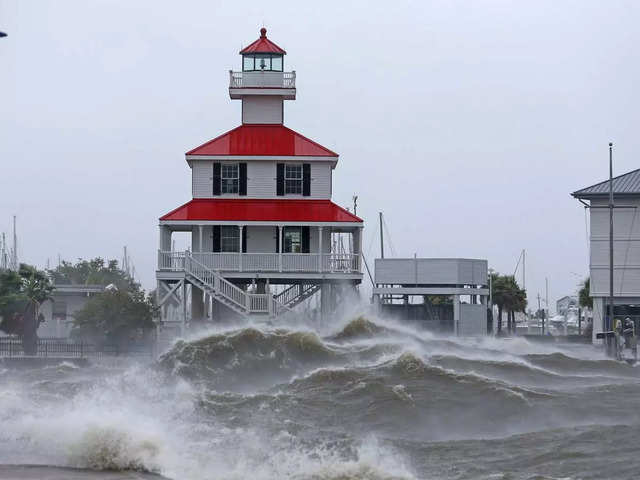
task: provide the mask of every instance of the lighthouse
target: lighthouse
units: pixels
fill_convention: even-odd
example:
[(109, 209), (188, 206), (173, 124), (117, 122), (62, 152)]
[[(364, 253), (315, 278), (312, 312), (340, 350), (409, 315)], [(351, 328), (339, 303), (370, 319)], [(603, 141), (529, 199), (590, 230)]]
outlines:
[[(284, 125), (285, 101), (296, 100), (296, 72), (285, 68), (285, 51), (267, 37), (267, 30), (262, 28), (258, 39), (240, 51), (242, 69), (229, 72), (229, 97), (241, 101), (241, 124), (185, 153), (192, 178), (192, 200), (160, 217), (157, 280), (157, 300), (161, 308), (163, 324), (185, 326), (190, 322), (214, 322), (234, 317), (263, 316), (275, 317), (292, 312), (300, 303), (314, 295), (321, 296), (317, 303), (325, 318), (334, 308), (340, 292), (360, 284), (362, 278), (361, 261), (363, 220), (331, 201), (333, 175), (339, 160), (338, 154)], [(191, 251), (172, 251), (172, 232), (191, 232)]]

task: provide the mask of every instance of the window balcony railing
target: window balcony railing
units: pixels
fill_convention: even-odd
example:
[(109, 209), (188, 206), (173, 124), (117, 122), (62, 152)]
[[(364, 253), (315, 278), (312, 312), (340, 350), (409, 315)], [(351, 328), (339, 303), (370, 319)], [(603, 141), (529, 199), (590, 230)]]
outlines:
[(295, 71), (289, 72), (263, 71), (237, 72), (230, 71), (230, 89), (249, 88), (274, 88), (295, 89), (295, 83), (296, 75)]
[(334, 253), (328, 254), (254, 253), (214, 253), (210, 252), (198, 253), (159, 251), (158, 262), (158, 270), (163, 271), (184, 271), (185, 256), (190, 255), (201, 264), (212, 270), (224, 272), (246, 272), (250, 273), (269, 272), (324, 273), (361, 273), (361, 263), (359, 254), (338, 254)]

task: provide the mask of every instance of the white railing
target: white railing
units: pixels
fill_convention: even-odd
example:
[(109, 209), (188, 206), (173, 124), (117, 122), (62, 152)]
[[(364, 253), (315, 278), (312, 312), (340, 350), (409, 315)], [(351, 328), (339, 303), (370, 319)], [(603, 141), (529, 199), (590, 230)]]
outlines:
[(249, 308), (251, 312), (268, 313), (269, 311), (269, 299), (270, 295), (266, 294), (248, 294), (249, 304)]
[[(361, 265), (360, 256), (356, 254), (293, 254), (263, 253), (218, 253), (207, 252), (203, 253), (191, 253), (192, 258), (210, 270), (230, 272), (270, 272), (331, 273), (361, 273)], [(161, 252), (159, 253), (158, 270), (179, 271), (184, 269), (185, 252)]]
[(293, 284), (278, 294), (273, 297), (279, 301), (279, 302), (285, 305), (287, 304), (299, 296), (301, 292), (304, 288), (304, 286), (300, 284)]
[(190, 252), (159, 252), (159, 266), (165, 265), (168, 269), (175, 270), (179, 269), (192, 276), (216, 294), (224, 297), (227, 301), (232, 302), (239, 311), (247, 313), (266, 313), (273, 317), (290, 310), (275, 299), (269, 293), (261, 294), (249, 294), (222, 277), (218, 272), (211, 269), (197, 259)]
[(185, 252), (159, 251), (158, 254), (158, 270), (179, 271), (184, 271), (184, 266)]
[(257, 88), (261, 87), (274, 88), (284, 88), (291, 89), (295, 88), (295, 83), (296, 75), (295, 71), (289, 72), (263, 71), (239, 72), (230, 71), (230, 81), (229, 88)]
[(247, 293), (242, 290), (223, 278), (218, 274), (205, 266), (190, 255), (185, 255), (184, 268), (185, 272), (195, 277), (210, 288), (217, 292), (243, 309), (248, 309)]
[(242, 266), (242, 270), (250, 272), (255, 271), (270, 271), (275, 272), (279, 271), (279, 254), (247, 253), (241, 254)]
[(325, 272), (360, 272), (360, 256), (356, 254), (324, 254), (322, 257), (322, 271)]
[(208, 268), (213, 270), (236, 271), (240, 271), (240, 255), (233, 253), (196, 253), (192, 253), (193, 258)]

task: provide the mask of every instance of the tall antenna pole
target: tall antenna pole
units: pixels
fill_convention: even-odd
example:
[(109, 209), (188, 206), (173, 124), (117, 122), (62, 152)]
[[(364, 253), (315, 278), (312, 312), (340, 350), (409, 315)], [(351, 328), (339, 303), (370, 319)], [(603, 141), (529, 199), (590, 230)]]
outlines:
[(13, 267), (17, 272), (18, 268), (17, 244), (16, 220), (16, 216), (14, 214), (13, 219), (13, 257), (12, 259)]
[(2, 236), (2, 243), (0, 251), (0, 269), (5, 269), (7, 268), (7, 264), (6, 243), (5, 234), (3, 231)]
[(545, 318), (548, 319), (549, 317), (549, 305), (548, 286), (548, 279), (549, 278), (545, 277), (545, 297), (546, 309), (546, 313)]
[(383, 229), (383, 223), (382, 212), (379, 212), (379, 219), (380, 239), (380, 246), (381, 258), (384, 259), (384, 250)]
[[(613, 144), (611, 141), (609, 144), (609, 217), (610, 221), (609, 236), (609, 310), (606, 319), (606, 331), (610, 331), (613, 327), (614, 297), (614, 281), (613, 272), (614, 250), (614, 245), (613, 241), (614, 233), (614, 220), (613, 216), (614, 208), (613, 185), (612, 182), (613, 178), (612, 155), (612, 150)], [(609, 348), (609, 337), (607, 337), (607, 345)]]
[(526, 290), (526, 249), (523, 249), (523, 290)]

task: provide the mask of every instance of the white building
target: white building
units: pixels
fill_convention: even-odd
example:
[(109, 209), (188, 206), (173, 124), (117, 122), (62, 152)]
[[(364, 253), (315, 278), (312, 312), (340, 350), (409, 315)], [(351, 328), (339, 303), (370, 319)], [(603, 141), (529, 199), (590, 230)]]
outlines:
[[(614, 208), (613, 275), (614, 309), (613, 314), (614, 318), (624, 318), (629, 317), (635, 320), (637, 329), (640, 324), (640, 215), (638, 211), (640, 206), (640, 169), (613, 178)], [(609, 252), (609, 184), (608, 180), (571, 193), (589, 208), (590, 222), (590, 295), (593, 299), (593, 336), (594, 342), (597, 333), (602, 332), (607, 314), (608, 297), (610, 293), (609, 276), (610, 271)]]
[[(221, 318), (232, 312), (244, 316), (257, 314), (277, 316), (319, 291), (323, 294), (321, 302), (325, 314), (333, 300), (332, 287), (338, 284), (357, 285), (362, 281), (360, 252), (363, 220), (331, 202), (333, 172), (338, 162), (338, 154), (284, 126), (284, 102), (296, 99), (296, 72), (284, 69), (285, 51), (268, 39), (264, 27), (259, 39), (241, 51), (242, 71), (230, 71), (229, 97), (241, 101), (241, 125), (187, 152), (186, 159), (192, 174), (192, 200), (161, 217), (157, 275), (159, 304), (163, 307), (163, 321), (168, 322), (168, 306), (179, 312), (179, 322)], [(191, 251), (172, 251), (172, 232), (191, 232)], [(342, 234), (342, 243), (336, 241), (337, 234)]]
[[(403, 319), (420, 321), (421, 325), (431, 330), (463, 336), (485, 335), (494, 328), (488, 324), (488, 261), (480, 259), (438, 258), (414, 258), (382, 259), (375, 259), (375, 286), (373, 290), (374, 299), (381, 313)], [(434, 296), (448, 299), (446, 303), (435, 305), (429, 300)]]
[(45, 302), (40, 306), (39, 313), (43, 315), (44, 321), (40, 325), (38, 329), (38, 336), (43, 337), (49, 337), (64, 338), (69, 337), (73, 324), (73, 320), (76, 312), (84, 307), (90, 298), (105, 291), (105, 285), (72, 285), (56, 284), (51, 296), (51, 300)]

